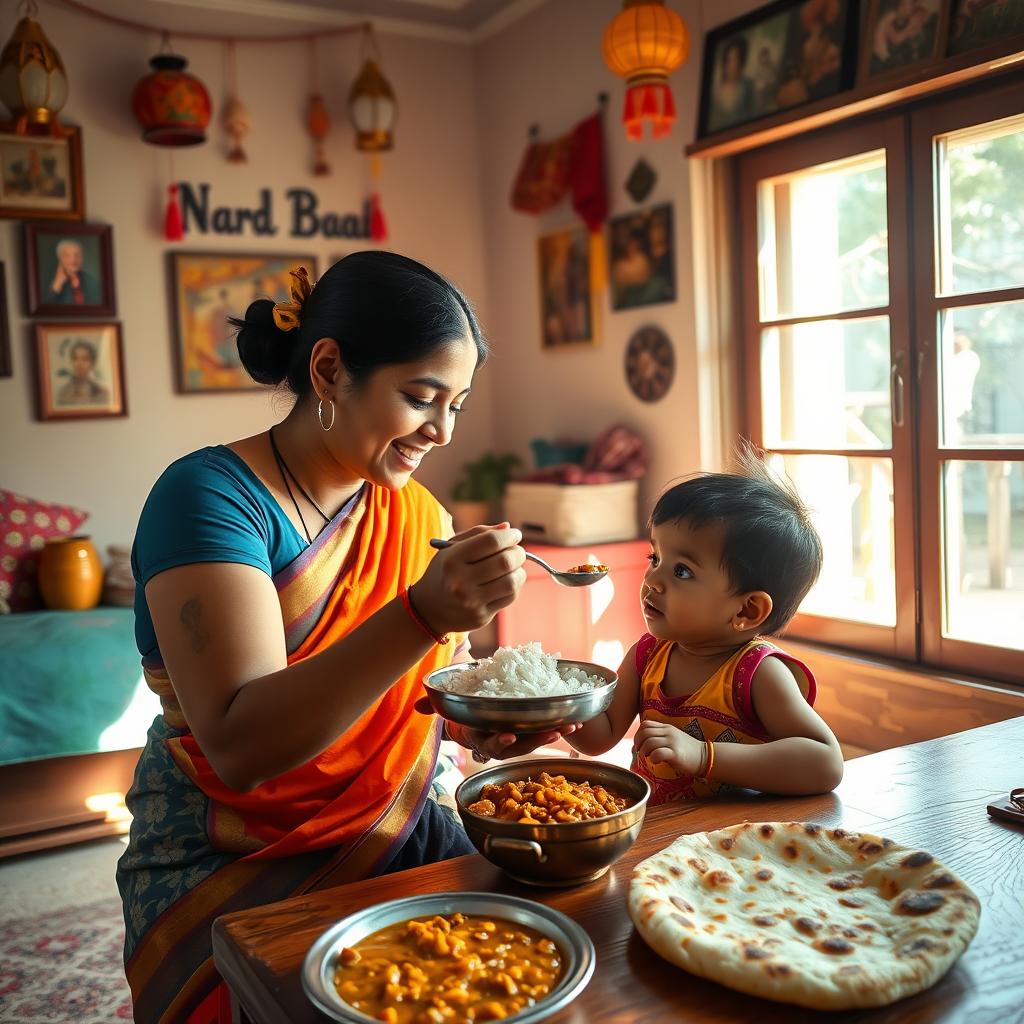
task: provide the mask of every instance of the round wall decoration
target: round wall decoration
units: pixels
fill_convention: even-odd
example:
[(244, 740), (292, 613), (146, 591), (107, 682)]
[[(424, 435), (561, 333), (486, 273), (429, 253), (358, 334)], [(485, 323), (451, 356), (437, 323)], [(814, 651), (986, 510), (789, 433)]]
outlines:
[(643, 401), (652, 402), (660, 400), (668, 391), (673, 381), (675, 368), (675, 355), (671, 342), (664, 331), (654, 326), (645, 326), (635, 332), (628, 343), (625, 354), (625, 371), (627, 382), (634, 395)]

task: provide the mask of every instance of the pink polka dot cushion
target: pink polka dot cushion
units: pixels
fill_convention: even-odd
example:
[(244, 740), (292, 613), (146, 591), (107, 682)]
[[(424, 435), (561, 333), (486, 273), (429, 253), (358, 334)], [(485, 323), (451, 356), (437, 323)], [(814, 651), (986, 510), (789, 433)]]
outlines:
[(36, 580), (39, 554), (48, 539), (74, 535), (88, 517), (88, 513), (79, 509), (57, 504), (45, 503), (0, 488), (0, 609), (14, 611), (34, 610), (43, 606)]

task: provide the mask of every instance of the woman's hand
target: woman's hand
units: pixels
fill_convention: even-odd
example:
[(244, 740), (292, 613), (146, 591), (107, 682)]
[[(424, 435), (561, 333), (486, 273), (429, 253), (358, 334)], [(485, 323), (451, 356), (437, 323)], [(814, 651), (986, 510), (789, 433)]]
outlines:
[(482, 761), (493, 759), (502, 760), (530, 753), (539, 747), (553, 743), (563, 736), (567, 736), (580, 728), (580, 723), (572, 723), (559, 729), (541, 733), (520, 734), (510, 733), (489, 733), (446, 721), (445, 727), (449, 737), (462, 746), (474, 752), (475, 760)]
[(522, 534), (505, 523), (495, 526), (478, 526), (453, 537), (451, 545), (436, 554), (422, 577), (409, 589), (413, 604), (427, 624), (438, 633), (471, 631), (489, 623), (497, 611), (513, 602), (526, 579), (524, 550), (520, 545)]
[(705, 751), (705, 744), (670, 724), (648, 720), (641, 723), (634, 737), (634, 750), (653, 764), (666, 764), (680, 775), (695, 776), (702, 770)]

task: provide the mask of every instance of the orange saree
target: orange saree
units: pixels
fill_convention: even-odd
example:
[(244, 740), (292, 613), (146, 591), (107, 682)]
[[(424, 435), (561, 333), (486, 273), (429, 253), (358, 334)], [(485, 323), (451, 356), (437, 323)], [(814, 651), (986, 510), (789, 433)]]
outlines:
[[(231, 790), (219, 780), (188, 727), (167, 674), (161, 665), (146, 665), (146, 679), (161, 699), (164, 714), (154, 723), (128, 799), (133, 818), (131, 842), (118, 870), (126, 918), (126, 971), (133, 994), (136, 1022), (216, 1021), (223, 1002), (210, 952), (210, 924), (222, 913), (374, 874), (400, 847), (421, 815), (430, 788), (441, 734), (439, 720), (413, 711), (424, 674), (451, 661), (457, 646), (435, 647), (386, 691), (346, 733), (310, 762), (274, 778), (245, 794)], [(352, 510), (331, 522), (307, 550), (274, 578), (280, 600), (290, 664), (318, 653), (353, 630), (421, 576), (433, 554), (429, 537), (450, 535), (447, 514), (426, 490), (412, 481), (397, 493), (367, 485)]]

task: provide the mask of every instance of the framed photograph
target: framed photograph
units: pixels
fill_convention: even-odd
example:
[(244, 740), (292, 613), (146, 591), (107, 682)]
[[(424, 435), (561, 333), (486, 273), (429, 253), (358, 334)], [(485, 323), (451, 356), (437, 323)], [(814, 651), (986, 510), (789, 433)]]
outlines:
[(610, 218), (609, 273), (612, 309), (619, 310), (676, 300), (676, 283), (672, 204), (666, 203)]
[(783, 110), (835, 94), (853, 85), (855, 69), (857, 3), (853, 0), (779, 0), (709, 32), (706, 36), (698, 134), (703, 137), (733, 128)]
[(0, 123), (0, 217), (12, 218), (81, 221), (85, 216), (80, 127), (62, 125), (62, 137), (47, 135), (18, 135), (14, 123)]
[(37, 371), (37, 403), (39, 419), (46, 421), (106, 417), (122, 417), (127, 415), (121, 330), (119, 323), (36, 323), (35, 328), (35, 351)]
[(541, 330), (542, 348), (556, 349), (581, 343), (594, 345), (596, 341), (590, 282), (590, 256), (588, 230), (581, 224), (539, 237), (538, 242), (538, 259), (541, 306)]
[(1024, 5), (1017, 0), (952, 0), (952, 14), (947, 51), (948, 56), (954, 56), (997, 41), (1007, 41), (1015, 37), (1024, 37)]
[(910, 69), (920, 69), (941, 58), (945, 26), (944, 11), (948, 11), (948, 5), (941, 0), (869, 0), (863, 38), (858, 81), (863, 82)]
[(6, 271), (5, 264), (0, 260), (0, 377), (11, 377), (13, 373), (10, 340), (9, 315), (7, 299), (6, 280)]
[(111, 317), (116, 314), (112, 244), (112, 228), (108, 225), (27, 222), (24, 226), (24, 253), (27, 311), (30, 316)]
[(290, 271), (303, 265), (314, 282), (317, 275), (317, 257), (306, 254), (285, 255), (279, 254), (190, 252), (170, 251), (168, 255), (176, 385), (179, 393), (196, 393), (253, 390), (265, 390), (265, 386), (254, 382), (242, 367), (237, 350), (234, 330), (228, 322), (228, 316), (243, 317), (249, 304), (257, 298), (269, 298), (276, 302), (289, 300)]

